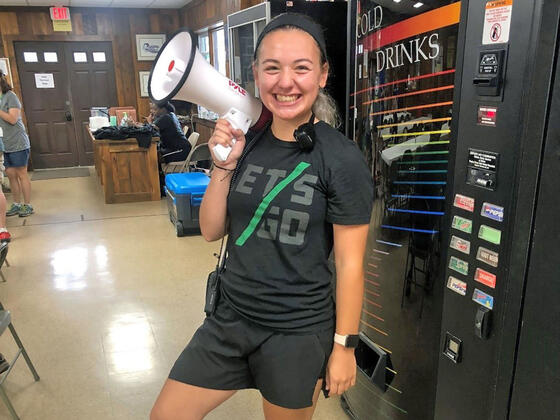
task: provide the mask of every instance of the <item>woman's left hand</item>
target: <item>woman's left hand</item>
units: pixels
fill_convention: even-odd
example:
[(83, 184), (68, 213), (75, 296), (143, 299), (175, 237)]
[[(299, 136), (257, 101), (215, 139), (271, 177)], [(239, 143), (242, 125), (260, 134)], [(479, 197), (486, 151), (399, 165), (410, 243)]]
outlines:
[(353, 348), (346, 348), (335, 343), (327, 365), (326, 376), (326, 389), (329, 390), (329, 396), (340, 395), (342, 394), (351, 387), (355, 385), (356, 379), (356, 362), (354, 350)]

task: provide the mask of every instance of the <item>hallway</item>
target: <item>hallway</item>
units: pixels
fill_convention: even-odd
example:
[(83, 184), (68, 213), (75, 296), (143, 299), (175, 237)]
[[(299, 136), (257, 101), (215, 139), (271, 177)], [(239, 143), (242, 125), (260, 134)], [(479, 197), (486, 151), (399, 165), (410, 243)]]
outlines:
[[(10, 267), (1, 267), (8, 283), (0, 283), (0, 300), (12, 313), (12, 320), (42, 380), (35, 383), (23, 359), (19, 360), (4, 385), (20, 418), (32, 420), (97, 420), (101, 419), (128, 420), (147, 419), (149, 411), (175, 359), (203, 319), (203, 298), (206, 276), (216, 262), (212, 254), (218, 251), (219, 243), (207, 243), (199, 235), (177, 238), (169, 220), (165, 201), (106, 205), (94, 169), (90, 168), (91, 176), (87, 177), (32, 181), (33, 203), (36, 214), (28, 218), (8, 217), (8, 227), (12, 236), (8, 256)], [(240, 392), (206, 418), (211, 419), (243, 420), (263, 418), (259, 393), (253, 390)], [(341, 409), (338, 398), (325, 399), (321, 396), (314, 420), (335, 420), (348, 418)], [(0, 338), (0, 350), (10, 361), (15, 353), (15, 344), (7, 331)], [(0, 403), (0, 419), (10, 419), (6, 406)]]

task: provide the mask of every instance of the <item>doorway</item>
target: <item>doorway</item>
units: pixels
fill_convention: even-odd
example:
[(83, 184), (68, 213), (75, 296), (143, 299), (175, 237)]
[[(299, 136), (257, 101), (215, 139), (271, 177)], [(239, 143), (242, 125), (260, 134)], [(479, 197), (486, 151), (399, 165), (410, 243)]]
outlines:
[(113, 58), (111, 42), (15, 42), (14, 46), (22, 90), (22, 101), (27, 120), (31, 145), (31, 156), (34, 168), (39, 169), (79, 166), (88, 166), (93, 164), (93, 146), (87, 130), (91, 107), (107, 107), (116, 106), (117, 102)]

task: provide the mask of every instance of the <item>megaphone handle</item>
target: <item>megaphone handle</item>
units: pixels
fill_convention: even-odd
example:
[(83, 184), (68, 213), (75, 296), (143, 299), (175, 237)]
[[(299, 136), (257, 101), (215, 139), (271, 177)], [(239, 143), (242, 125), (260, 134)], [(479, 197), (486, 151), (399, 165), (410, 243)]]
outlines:
[[(234, 129), (241, 129), (245, 135), (246, 134), (252, 122), (251, 118), (242, 112), (234, 108), (230, 108), (227, 113), (221, 117), (226, 120), (231, 124)], [(228, 146), (226, 147), (219, 144), (213, 147), (213, 152), (221, 161), (225, 161), (231, 152), (232, 148)], [(235, 143), (235, 139), (232, 139), (232, 142)]]

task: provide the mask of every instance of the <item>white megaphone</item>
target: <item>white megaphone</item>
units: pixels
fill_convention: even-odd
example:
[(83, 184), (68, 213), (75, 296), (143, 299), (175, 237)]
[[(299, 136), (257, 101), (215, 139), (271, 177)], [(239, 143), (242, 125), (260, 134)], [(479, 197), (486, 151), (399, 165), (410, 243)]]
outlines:
[[(188, 29), (182, 28), (171, 37), (162, 47), (157, 56), (149, 77), (148, 86), (149, 95), (154, 102), (159, 104), (164, 103), (172, 99), (182, 100), (200, 105), (218, 114), (223, 118), (229, 121), (234, 128), (241, 129), (245, 134), (250, 127), (260, 125), (270, 119), (270, 113), (259, 100), (253, 97), (240, 86), (221, 74), (204, 59), (196, 47), (193, 36)], [(213, 149), (215, 155), (224, 162), (227, 158), (232, 148), (217, 145)]]

